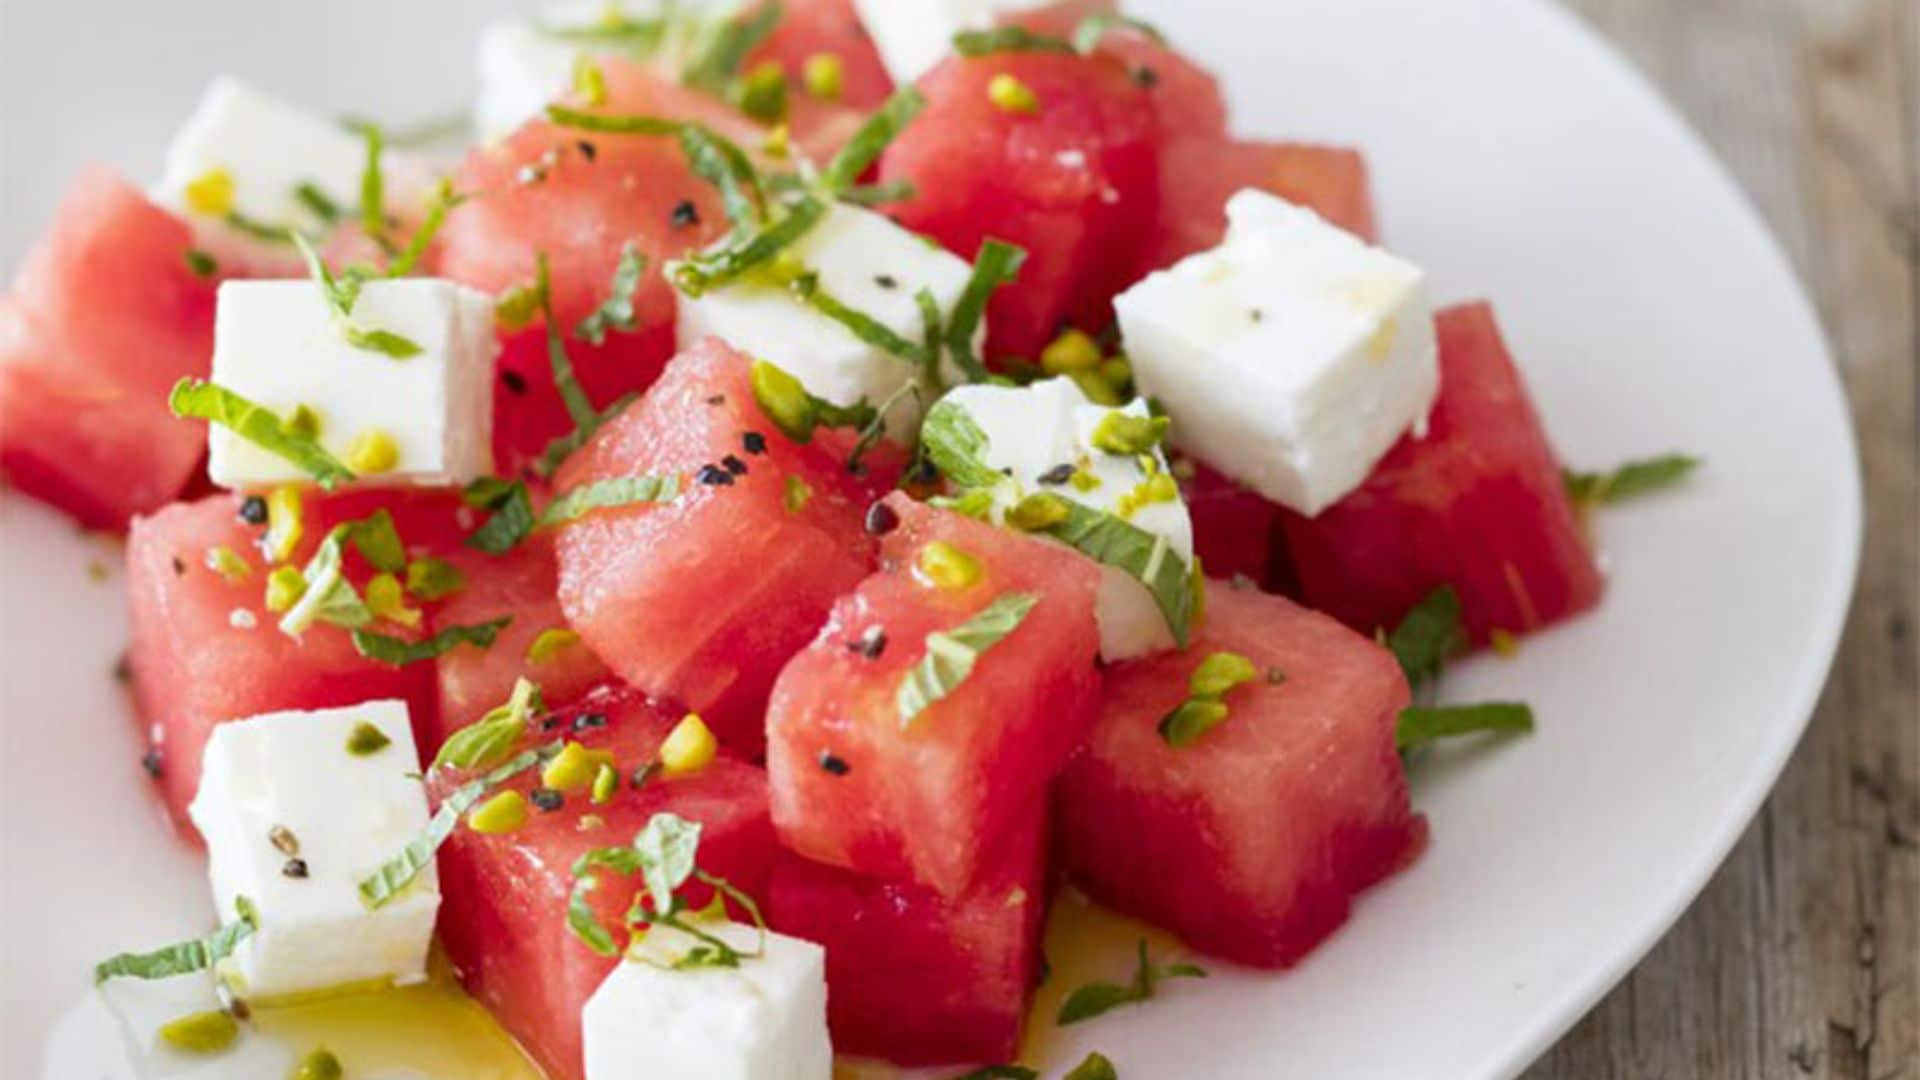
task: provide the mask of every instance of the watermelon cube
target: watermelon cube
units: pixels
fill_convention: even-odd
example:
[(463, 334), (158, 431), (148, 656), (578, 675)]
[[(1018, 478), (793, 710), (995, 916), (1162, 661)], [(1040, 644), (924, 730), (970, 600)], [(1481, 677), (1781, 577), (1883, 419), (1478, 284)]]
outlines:
[[(1158, 120), (1152, 97), (1112, 57), (1027, 52), (949, 59), (920, 81), (928, 107), (890, 147), (881, 162), (881, 180), (913, 182), (917, 197), (890, 207), (890, 213), (906, 227), (927, 234), (963, 258), (973, 259), (983, 240), (993, 238), (1019, 245), (1030, 254), (1016, 284), (997, 292), (988, 310), (989, 355), (1034, 358), (1067, 321), (1095, 331), (1111, 323), (1111, 297), (1132, 282), (1159, 213)], [(1014, 79), (1031, 91), (1036, 103), (1030, 111), (996, 106), (989, 89), (997, 80)]]
[(1184, 133), (1164, 147), (1160, 164), (1161, 212), (1142, 272), (1166, 268), (1186, 257), (1218, 246), (1226, 235), (1226, 201), (1239, 190), (1260, 189), (1316, 211), (1329, 222), (1372, 242), (1378, 235), (1365, 160), (1357, 150), (1329, 146), (1237, 140), (1224, 136), (1192, 136)]
[(858, 110), (877, 107), (893, 92), (893, 83), (851, 0), (781, 0), (782, 16), (771, 35), (749, 55), (747, 67), (777, 61), (787, 73), (794, 92), (791, 96), (798, 107), (809, 96), (797, 93), (806, 87), (807, 64), (819, 57), (837, 58), (840, 74), (838, 95), (829, 99)]
[[(1158, 115), (1163, 139), (1193, 137), (1224, 138), (1227, 131), (1227, 108), (1218, 80), (1210, 71), (1166, 43), (1144, 33), (1115, 24), (1101, 39), (1098, 53), (1123, 65), (1135, 82), (1148, 91)], [(1115, 0), (1064, 0), (1036, 9), (1011, 12), (1000, 17), (1000, 23), (1021, 26), (1062, 39), (1071, 39), (1087, 17), (1117, 14), (1120, 6)]]
[[(923, 884), (947, 899), (965, 894), (1086, 733), (1098, 687), (1098, 633), (1093, 614), (1099, 567), (1069, 550), (895, 494), (882, 503), (885, 516), (900, 523), (883, 541), (883, 568), (838, 602), (821, 634), (780, 675), (767, 716), (774, 819), (784, 844), (809, 859), (873, 876)], [(951, 632), (1010, 594), (1028, 594), (1038, 601), (1011, 632), (976, 656), (970, 673), (910, 720), (902, 720), (901, 687), (928, 655), (930, 634)], [(936, 543), (958, 550), (979, 564), (978, 580), (962, 587), (932, 585), (922, 578), (921, 555)]]
[(1481, 303), (1452, 308), (1437, 315), (1442, 387), (1424, 438), (1408, 437), (1393, 449), (1360, 489), (1311, 520), (1288, 512), (1283, 518), (1285, 537), (1307, 602), (1364, 632), (1394, 625), (1419, 601), (1439, 586), (1454, 586), (1461, 599), (1464, 623), (1473, 640), (1484, 644), (1495, 631), (1517, 634), (1533, 631), (1595, 606), (1605, 583), (1563, 482), (1561, 468), (1500, 332), (1491, 306)]
[(7, 371), (0, 381), (0, 471), (19, 488), (67, 511), (90, 527), (123, 528), (133, 514), (156, 510), (188, 485), (206, 443), (203, 425), (172, 421), (165, 401), (178, 378), (207, 373), (212, 350), (215, 283), (194, 273), (187, 260), (192, 238), (187, 227), (104, 167), (81, 173), (61, 203), (52, 225), (22, 263), (0, 313), (0, 353)]
[[(1071, 762), (1056, 788), (1059, 850), (1074, 881), (1097, 901), (1177, 933), (1195, 948), (1246, 965), (1281, 968), (1298, 960), (1344, 921), (1353, 895), (1405, 865), (1421, 849), (1426, 823), (1412, 812), (1394, 736), (1398, 713), (1410, 700), (1407, 682), (1390, 652), (1332, 620), (1278, 597), (1216, 583), (1209, 591), (1207, 617), (1190, 650), (1120, 665), (1108, 671), (1101, 717), (1089, 743)], [(1250, 660), (1260, 674), (1226, 694), (1226, 719), (1187, 745), (1173, 746), (1159, 731), (1162, 719), (1189, 697), (1189, 677), (1204, 659), (1217, 652), (1233, 652)]]
[(1282, 574), (1276, 566), (1276, 558), (1284, 555), (1278, 541), (1280, 507), (1205, 465), (1189, 460), (1193, 473), (1180, 484), (1193, 525), (1196, 554), (1206, 572), (1223, 580), (1244, 579), (1269, 588)]
[[(255, 545), (263, 530), (240, 519), (242, 498), (222, 495), (170, 506), (153, 516), (134, 519), (127, 543), (127, 591), (131, 606), (132, 642), (129, 659), (136, 699), (147, 724), (164, 803), (183, 830), (192, 832), (185, 812), (198, 787), (202, 751), (214, 726), (239, 718), (281, 711), (325, 709), (380, 699), (406, 699), (419, 737), (431, 731), (434, 702), (432, 664), (391, 667), (359, 655), (345, 629), (318, 622), (297, 639), (278, 630), (279, 616), (264, 608), (266, 565)], [(431, 541), (432, 530), (412, 524), (429, 512), (389, 495), (377, 504), (371, 492), (325, 498), (308, 495), (304, 537), (291, 562), (303, 565), (328, 527), (364, 517), (381, 504), (392, 508), (403, 538)], [(223, 546), (246, 563), (246, 574), (236, 580), (208, 565), (208, 552)], [(363, 581), (367, 570), (350, 554), (349, 576)], [(382, 624), (380, 632), (405, 633)]]
[[(627, 845), (655, 813), (670, 812), (702, 825), (697, 865), (755, 896), (762, 896), (776, 847), (767, 815), (767, 789), (763, 771), (724, 752), (702, 772), (677, 779), (652, 779), (637, 789), (626, 782), (608, 804), (593, 804), (584, 793), (569, 795), (550, 812), (534, 802), (528, 823), (511, 833), (487, 835), (459, 826), (439, 850), (438, 865), (443, 900), (439, 926), (441, 940), (466, 989), (489, 1010), (554, 1080), (579, 1080), (583, 1075), (580, 1010), (618, 961), (593, 952), (566, 923), (573, 862), (592, 848)], [(573, 739), (593, 750), (611, 750), (623, 778), (650, 763), (679, 714), (656, 709), (631, 690), (610, 687), (590, 693), (571, 708), (536, 723), (538, 737)], [(640, 881), (603, 873), (591, 898), (601, 925), (614, 929), (632, 901)], [(432, 777), (432, 793), (441, 798), (463, 778), (441, 775)], [(502, 788), (529, 794), (539, 779), (530, 771)], [(685, 895), (697, 905), (707, 900), (691, 885)]]
[[(513, 620), (501, 630), (490, 648), (459, 647), (437, 659), (439, 729), (443, 735), (468, 725), (508, 699), (518, 678), (527, 677), (538, 684), (548, 705), (556, 707), (568, 704), (608, 678), (607, 666), (582, 642), (554, 636), (552, 632), (570, 633), (557, 597), (557, 566), (550, 541), (538, 535), (498, 558), (463, 549), (444, 556), (465, 577), (465, 586), (429, 612), (434, 629), (488, 623), (507, 616)], [(423, 742), (423, 752), (430, 755), (438, 750), (440, 739)], [(543, 642), (538, 657), (532, 651), (536, 641)]]
[(615, 477), (647, 474), (681, 477), (684, 491), (673, 503), (600, 511), (556, 530), (560, 600), (568, 621), (619, 677), (646, 692), (699, 710), (726, 744), (752, 758), (765, 746), (764, 705), (779, 669), (815, 635), (835, 598), (867, 576), (876, 546), (861, 524), (874, 490), (868, 481), (850, 474), (822, 437), (803, 447), (786, 437), (761, 411), (751, 389), (749, 359), (711, 338), (676, 357), (656, 386), (571, 459), (558, 477), (561, 490)]
[(820, 943), (827, 949), (828, 1015), (835, 1050), (843, 1054), (883, 1059), (907, 1066), (1010, 1061), (1017, 1055), (1028, 998), (1042, 971), (1041, 944), (1050, 893), (1043, 814), (1035, 813), (1014, 826), (1014, 836), (971, 889), (951, 900), (921, 886), (862, 876), (785, 853), (775, 863), (768, 889), (767, 914), (774, 929)]

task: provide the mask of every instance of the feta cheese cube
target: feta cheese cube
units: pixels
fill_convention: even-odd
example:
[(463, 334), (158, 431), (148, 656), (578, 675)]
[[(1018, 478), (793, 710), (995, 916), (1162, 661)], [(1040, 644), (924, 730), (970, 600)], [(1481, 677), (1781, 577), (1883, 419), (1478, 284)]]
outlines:
[[(346, 128), (268, 96), (232, 78), (222, 77), (210, 84), (196, 110), (168, 148), (164, 175), (152, 192), (155, 201), (179, 214), (193, 229), (197, 244), (221, 260), (259, 271), (300, 266), (299, 254), (281, 238), (254, 235), (261, 228), (282, 232), (291, 226), (319, 236), (330, 224), (299, 196), (302, 185), (309, 185), (347, 214), (355, 211), (366, 161), (365, 140)], [(433, 169), (424, 161), (388, 149), (382, 156), (384, 199), (390, 213), (407, 214), (424, 207), (434, 184)]]
[[(764, 956), (744, 958), (736, 968), (700, 967), (676, 971), (667, 966), (671, 956), (684, 954), (688, 941), (681, 931), (655, 927), (642, 939), (641, 952), (663, 958), (652, 964), (635, 958), (618, 964), (583, 1007), (581, 1019), (586, 1080), (624, 1080), (644, 1076), (652, 1080), (830, 1080), (834, 1065), (826, 1021), (825, 951), (815, 944), (768, 931)], [(712, 923), (700, 927), (743, 952), (755, 948), (759, 936), (754, 927), (733, 923)]]
[(1117, 299), (1116, 309), (1140, 391), (1161, 400), (1172, 419), (1175, 444), (1275, 502), (1311, 517), (1356, 489), (1403, 433), (1423, 425), (1439, 387), (1437, 345), (1424, 274), (1416, 267), (1325, 222), (1314, 213), (1263, 192), (1243, 189), (1228, 202), (1229, 229), (1224, 244), (1147, 278)]
[[(915, 363), (868, 342), (779, 283), (744, 280), (696, 297), (678, 297), (678, 337), (682, 349), (707, 336), (717, 336), (740, 350), (781, 367), (801, 381), (811, 393), (834, 404), (851, 406), (864, 399), (878, 408), (908, 386), (921, 387), (924, 374)], [(925, 337), (925, 325), (915, 296), (927, 289), (942, 312), (950, 312), (964, 291), (972, 270), (965, 261), (910, 232), (878, 212), (836, 203), (824, 218), (786, 253), (818, 276), (819, 289), (848, 308), (865, 315), (907, 341), (918, 345)], [(886, 414), (889, 435), (904, 441), (931, 400), (923, 390), (919, 399), (912, 393), (902, 394)], [(956, 381), (958, 372), (946, 363), (945, 378)], [(984, 323), (974, 344), (985, 341)]]
[(854, 0), (856, 8), (894, 82), (903, 86), (914, 82), (952, 53), (952, 39), (958, 32), (990, 28), (1001, 15), (1031, 10), (1046, 5), (1040, 0)]
[(570, 89), (575, 61), (581, 55), (603, 55), (617, 50), (553, 32), (586, 30), (606, 23), (610, 14), (630, 21), (658, 17), (664, 12), (661, 0), (619, 3), (590, 2), (557, 5), (534, 20), (515, 18), (497, 20), (484, 27), (479, 38), (477, 58), (479, 89), (474, 108), (475, 131), (484, 142), (506, 137)]
[[(390, 439), (398, 452), (392, 469), (362, 478), (368, 483), (460, 485), (491, 471), (492, 386), (497, 349), (492, 297), (455, 283), (430, 278), (370, 281), (361, 292), (352, 314), (354, 324), (402, 335), (421, 347), (420, 354), (400, 359), (349, 344), (318, 286), (307, 280), (227, 281), (218, 293), (213, 381), (286, 417), (303, 405), (318, 419), (320, 445), (347, 463), (356, 438), (378, 431)], [(209, 472), (215, 484), (234, 489), (256, 488), (308, 478), (296, 466), (216, 424), (211, 428)]]
[[(1094, 447), (1094, 432), (1113, 409), (1091, 403), (1070, 379), (1058, 378), (1019, 388), (972, 384), (952, 391), (945, 400), (964, 409), (987, 436), (986, 464), (1009, 473), (1023, 495), (1044, 490), (1097, 510), (1117, 514), (1140, 529), (1165, 538), (1171, 551), (1187, 564), (1193, 559), (1193, 530), (1188, 510), (1176, 492), (1170, 501), (1138, 501), (1136, 494), (1149, 476), (1138, 455), (1111, 454)], [(1172, 648), (1176, 642), (1151, 593), (1141, 582), (1116, 567), (1105, 566), (1096, 607), (1102, 658), (1112, 663)], [(1077, 483), (1041, 479), (1065, 466), (1072, 466), (1080, 476)], [(1118, 411), (1137, 418), (1149, 416), (1145, 401), (1137, 400)], [(1169, 472), (1164, 452), (1157, 448), (1149, 455), (1158, 473)]]
[[(345, 708), (264, 715), (216, 726), (205, 748), (201, 785), (189, 812), (207, 847), (217, 909), (230, 914), (239, 895), (253, 901), (260, 926), (221, 965), (220, 973), (242, 996), (266, 1000), (380, 980), (404, 983), (421, 981), (440, 899), (435, 869), (428, 865), (402, 894), (379, 909), (367, 907), (357, 885), (422, 833), (428, 823), (428, 806), (406, 704), (399, 701), (378, 701)], [(363, 723), (379, 730), (389, 744), (368, 754), (350, 753), (348, 741)]]

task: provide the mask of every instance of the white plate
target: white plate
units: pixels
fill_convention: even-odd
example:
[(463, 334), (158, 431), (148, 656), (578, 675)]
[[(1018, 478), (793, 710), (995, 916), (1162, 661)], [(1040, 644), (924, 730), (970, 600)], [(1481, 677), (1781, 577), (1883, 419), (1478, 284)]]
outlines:
[[(1244, 131), (1358, 142), (1370, 152), (1389, 241), (1430, 268), (1444, 297), (1493, 296), (1559, 446), (1571, 462), (1596, 465), (1675, 448), (1704, 455), (1709, 467), (1686, 491), (1606, 514), (1600, 526), (1613, 584), (1602, 612), (1528, 643), (1518, 659), (1462, 667), (1449, 693), (1530, 699), (1543, 724), (1532, 740), (1428, 762), (1414, 796), (1432, 818), (1434, 845), (1416, 868), (1365, 898), (1350, 926), (1291, 975), (1217, 977), (1072, 1031), (1135, 1077), (1502, 1077), (1518, 1072), (1614, 984), (1682, 912), (1746, 825), (1799, 736), (1824, 680), (1853, 584), (1861, 525), (1853, 437), (1812, 308), (1747, 202), (1678, 119), (1621, 60), (1561, 10), (1532, 0), (1141, 0), (1138, 7), (1223, 73)], [(0, 704), (3, 709), (6, 1074), (25, 1076), (55, 1011), (83, 992), (88, 963), (115, 947), (199, 929), (208, 915), (196, 864), (168, 839), (143, 788), (125, 711), (106, 674), (125, 633), (115, 584), (89, 581), (88, 561), (113, 557), (34, 506), (0, 499), (5, 551)], [(231, 69), (320, 103), (418, 115), (465, 93), (465, 28), (486, 5), (200, 3), (190, 9), (128, 0), (80, 5), (10, 4), (4, 56), (11, 206), (43, 214), (66, 174), (101, 155), (145, 176), (204, 75)], [(13, 258), (38, 220), (11, 217), (3, 235)], [(68, 46), (85, 40), (90, 60), (77, 65)]]

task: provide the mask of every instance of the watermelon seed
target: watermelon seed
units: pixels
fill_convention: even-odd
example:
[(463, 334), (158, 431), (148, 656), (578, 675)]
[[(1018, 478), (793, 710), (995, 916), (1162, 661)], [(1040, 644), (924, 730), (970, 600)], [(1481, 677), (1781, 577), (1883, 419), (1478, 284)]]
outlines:
[(597, 159), (597, 146), (590, 141), (582, 140), (576, 143), (577, 148), (585, 160), (590, 164), (595, 163)]
[(309, 868), (307, 863), (303, 858), (295, 857), (287, 860), (283, 867), (282, 872), (284, 876), (294, 879), (305, 879), (309, 877)]
[(767, 447), (765, 436), (759, 432), (749, 431), (742, 435), (742, 445), (747, 453), (753, 455), (762, 455), (766, 453)]
[(869, 660), (876, 660), (883, 654), (888, 643), (888, 637), (880, 626), (872, 626), (865, 631), (857, 641), (850, 643), (849, 648), (857, 654)]
[(1151, 89), (1158, 85), (1160, 77), (1157, 71), (1149, 66), (1141, 65), (1134, 68), (1131, 73), (1133, 81), (1140, 87), (1144, 89)]
[(518, 373), (510, 370), (502, 370), (500, 374), (501, 381), (508, 391), (517, 396), (522, 396), (528, 391), (528, 385), (524, 377)]
[(561, 809), (564, 804), (564, 795), (558, 791), (543, 787), (535, 787), (530, 794), (530, 799), (536, 808), (544, 812), (552, 812)]
[(734, 482), (734, 474), (723, 468), (712, 464), (702, 465), (696, 476), (700, 483), (711, 486), (731, 486)]
[(823, 751), (819, 758), (820, 767), (829, 774), (836, 776), (844, 776), (848, 774), (851, 768), (849, 764), (828, 751)]
[(876, 502), (869, 508), (864, 523), (866, 532), (874, 536), (884, 536), (899, 526), (900, 520), (896, 511), (884, 502)]
[(171, 558), (171, 565), (174, 573), (178, 576), (184, 576), (187, 568), (185, 563), (178, 555)]
[(671, 223), (675, 229), (682, 229), (696, 226), (701, 222), (696, 205), (690, 200), (683, 200), (674, 207), (671, 214)]
[(240, 506), (238, 515), (240, 520), (248, 524), (257, 526), (266, 524), (268, 520), (268, 509), (265, 499), (258, 495), (250, 495), (244, 498)]
[(151, 747), (142, 755), (141, 762), (142, 767), (151, 778), (158, 779), (162, 776), (163, 768), (163, 762), (161, 750), (157, 747)]
[(602, 713), (583, 713), (575, 718), (571, 725), (575, 732), (582, 732), (588, 730), (605, 727), (608, 723), (608, 717)]
[(1063, 463), (1048, 470), (1038, 478), (1038, 483), (1045, 486), (1059, 486), (1064, 485), (1071, 481), (1076, 471), (1076, 467), (1071, 463)]
[(897, 279), (891, 275), (882, 274), (876, 276), (874, 280), (879, 287), (890, 290), (898, 288), (899, 283)]
[(705, 399), (707, 405), (717, 407), (726, 404), (726, 398), (724, 394), (716, 394)]
[(736, 455), (728, 454), (722, 460), (722, 464), (728, 472), (734, 475), (744, 475), (749, 471), (746, 463)]

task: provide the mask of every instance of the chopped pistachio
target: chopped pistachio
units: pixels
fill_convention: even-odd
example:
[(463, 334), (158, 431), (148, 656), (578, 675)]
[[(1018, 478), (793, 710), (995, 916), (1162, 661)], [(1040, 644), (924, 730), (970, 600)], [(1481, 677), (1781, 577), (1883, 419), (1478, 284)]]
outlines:
[(160, 1039), (176, 1049), (197, 1054), (209, 1054), (224, 1050), (234, 1042), (239, 1032), (238, 1024), (229, 1012), (222, 1010), (213, 1010), (186, 1015), (162, 1025), (157, 1031)]
[(988, 86), (989, 101), (997, 108), (1004, 112), (1030, 114), (1039, 111), (1040, 101), (1032, 89), (1011, 73), (1003, 72), (994, 76)]
[(767, 417), (785, 434), (796, 442), (803, 443), (810, 441), (817, 421), (815, 408), (803, 384), (796, 378), (777, 366), (765, 361), (755, 360), (750, 369), (750, 380), (755, 400)]
[(346, 745), (347, 752), (354, 756), (364, 757), (377, 753), (391, 744), (391, 739), (377, 726), (369, 722), (361, 722), (354, 727), (350, 733)]
[(594, 783), (600, 768), (614, 764), (614, 754), (603, 750), (591, 750), (577, 742), (569, 741), (541, 771), (541, 785), (566, 794), (588, 788)]
[(1146, 453), (1158, 446), (1166, 435), (1170, 422), (1167, 417), (1139, 416), (1115, 409), (1106, 414), (1095, 427), (1091, 437), (1092, 444), (1095, 448), (1112, 454), (1131, 455)]
[(816, 53), (807, 58), (803, 67), (803, 80), (808, 93), (815, 97), (827, 100), (837, 100), (844, 92), (845, 63), (837, 53)]
[(700, 772), (714, 760), (718, 747), (717, 740), (702, 718), (696, 713), (688, 713), (676, 726), (661, 745), (658, 756), (663, 774), (670, 779)]
[(252, 568), (246, 560), (231, 548), (222, 545), (208, 549), (205, 558), (206, 567), (220, 574), (228, 583), (237, 583), (245, 580), (250, 574)]
[(367, 582), (364, 592), (364, 600), (369, 610), (377, 617), (410, 628), (418, 627), (423, 622), (423, 613), (419, 609), (406, 607), (404, 589), (395, 574), (381, 572)]
[(597, 107), (607, 103), (607, 89), (603, 70), (587, 54), (581, 54), (576, 57), (572, 77), (573, 89), (587, 106)]
[(518, 830), (527, 822), (529, 812), (526, 799), (520, 792), (511, 790), (498, 793), (468, 814), (468, 825), (475, 832), (487, 835), (505, 834)]
[(406, 591), (422, 601), (431, 602), (442, 599), (460, 590), (465, 584), (464, 576), (458, 568), (440, 558), (424, 557), (412, 561), (407, 564), (405, 585)]
[(1191, 693), (1196, 697), (1221, 698), (1234, 688), (1257, 679), (1260, 675), (1254, 664), (1242, 655), (1225, 651), (1214, 653), (1206, 657), (1190, 676), (1189, 685)]
[(1160, 723), (1160, 732), (1165, 741), (1176, 748), (1190, 745), (1227, 718), (1229, 709), (1222, 701), (1203, 699), (1188, 699), (1166, 716)]
[(307, 583), (303, 574), (299, 568), (289, 565), (276, 568), (268, 577), (265, 601), (267, 609), (274, 613), (283, 613), (291, 609), (305, 594)]
[(925, 545), (917, 556), (915, 567), (916, 574), (922, 581), (942, 589), (964, 589), (977, 584), (985, 573), (977, 559), (951, 544), (936, 540)]
[(742, 77), (739, 93), (739, 108), (747, 115), (760, 123), (773, 124), (784, 121), (789, 111), (787, 75), (779, 62), (769, 60), (756, 65)]
[(1089, 400), (1095, 404), (1110, 407), (1117, 407), (1125, 403), (1113, 386), (1095, 370), (1069, 372), (1068, 376)]
[(1101, 365), (1101, 353), (1098, 345), (1091, 336), (1078, 329), (1070, 329), (1064, 332), (1042, 351), (1040, 361), (1042, 370), (1050, 375), (1062, 375), (1074, 372), (1094, 371)]
[(344, 1071), (337, 1057), (325, 1048), (318, 1048), (304, 1056), (290, 1075), (290, 1080), (342, 1080)]
[(590, 798), (595, 805), (602, 805), (610, 802), (619, 789), (621, 777), (618, 771), (609, 763), (603, 762), (599, 766), (590, 789)]
[(1007, 512), (1006, 520), (1009, 525), (1025, 531), (1040, 531), (1061, 523), (1070, 516), (1070, 509), (1066, 501), (1059, 496), (1047, 493), (1037, 493), (1025, 497)]
[(562, 653), (571, 649), (580, 643), (580, 635), (571, 629), (555, 627), (544, 630), (528, 645), (525, 656), (528, 663), (541, 664), (549, 662)]
[(267, 497), (268, 528), (261, 542), (269, 561), (281, 562), (291, 558), (304, 534), (303, 496), (299, 487), (292, 485), (284, 485), (273, 490)]
[(198, 176), (186, 185), (183, 194), (188, 208), (198, 214), (213, 217), (224, 217), (233, 211), (236, 185), (233, 176), (225, 168), (214, 168)]
[(322, 426), (321, 418), (316, 410), (305, 404), (299, 404), (292, 409), (285, 420), (286, 428), (289, 433), (303, 439), (316, 440), (320, 437)]
[(810, 484), (799, 476), (789, 476), (785, 478), (783, 490), (783, 505), (789, 513), (798, 513), (803, 510), (813, 497), (814, 491)]
[(346, 463), (354, 472), (364, 475), (375, 475), (392, 471), (399, 464), (399, 448), (391, 436), (380, 429), (375, 428), (360, 432), (348, 447)]
[(1519, 653), (1519, 643), (1517, 638), (1510, 632), (1503, 629), (1495, 628), (1489, 632), (1489, 644), (1494, 653), (1503, 658), (1511, 658)]

